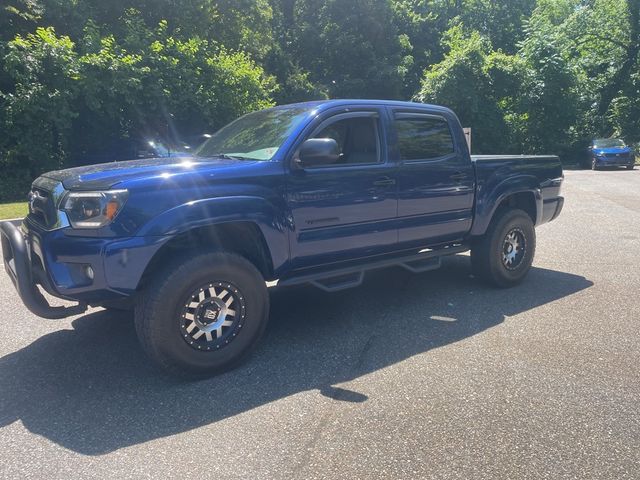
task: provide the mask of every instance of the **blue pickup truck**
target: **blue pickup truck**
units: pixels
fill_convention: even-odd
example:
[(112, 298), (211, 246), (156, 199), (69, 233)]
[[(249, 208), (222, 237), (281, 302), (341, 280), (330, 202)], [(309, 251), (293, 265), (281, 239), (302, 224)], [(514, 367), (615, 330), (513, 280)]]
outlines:
[[(267, 283), (285, 285), (308, 283), (330, 292), (360, 285), (366, 270), (398, 265), (417, 273), (438, 268), (443, 257), (471, 250), (471, 265), (476, 276), (502, 288), (518, 284), (531, 268), (535, 247), (535, 227), (558, 217), (564, 203), (559, 193), (564, 174), (556, 156), (470, 156), (461, 124), (451, 110), (437, 106), (395, 101), (333, 100), (281, 106), (248, 114), (218, 131), (190, 156), (124, 161), (50, 172), (34, 180), (29, 199), (29, 214), (19, 227), (7, 222), (0, 224), (4, 265), (27, 309), (44, 318), (61, 318), (82, 313), (90, 306), (133, 310), (137, 333), (145, 351), (157, 364), (172, 373), (199, 376), (212, 374), (233, 366), (255, 346), (267, 324), (269, 305)], [(39, 288), (56, 297), (75, 302), (70, 306), (51, 306)]]

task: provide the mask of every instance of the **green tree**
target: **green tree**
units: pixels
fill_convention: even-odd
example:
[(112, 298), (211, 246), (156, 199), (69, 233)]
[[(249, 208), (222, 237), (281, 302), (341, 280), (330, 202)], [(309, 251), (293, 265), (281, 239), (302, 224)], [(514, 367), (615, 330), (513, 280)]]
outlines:
[(460, 23), (470, 30), (476, 31), (495, 49), (511, 54), (517, 51), (519, 42), (524, 38), (523, 24), (530, 15), (536, 4), (535, 0), (393, 0), (394, 20), (401, 34), (406, 37), (406, 46), (403, 61), (407, 71), (405, 78), (405, 90), (410, 96), (418, 87), (424, 70), (443, 60), (446, 50), (441, 41), (449, 28)]
[(400, 67), (402, 55), (402, 45), (397, 29), (390, 20), (394, 16), (389, 0), (360, 0), (356, 1), (326, 0), (320, 3), (312, 0), (298, 0), (294, 6), (295, 23), (292, 45), (292, 50), (303, 68), (310, 72), (311, 79), (325, 88), (331, 97), (344, 97), (397, 98), (401, 96), (403, 81), (403, 71)]
[(622, 135), (633, 141), (640, 139), (640, 118), (635, 114), (640, 108), (640, 83), (638, 79), (640, 68), (640, 0), (592, 0), (578, 5), (566, 14), (558, 29), (564, 37), (564, 47), (572, 65), (578, 73), (580, 81), (580, 90), (583, 95), (581, 129), (597, 135)]
[[(420, 91), (415, 95), (415, 100), (422, 102), (442, 104), (454, 110), (465, 127), (471, 127), (473, 132), (473, 149), (475, 153), (485, 153), (509, 150), (512, 134), (507, 127), (497, 94), (508, 95), (503, 91), (508, 73), (505, 69), (500, 68), (497, 61), (488, 62), (492, 58), (490, 43), (476, 31), (467, 32), (462, 25), (456, 25), (447, 31), (444, 38), (444, 44), (448, 50), (443, 61), (433, 66), (426, 71)], [(498, 89), (494, 91), (494, 77), (499, 81)], [(499, 73), (504, 73), (501, 79)]]
[(444, 40), (448, 51), (443, 61), (426, 70), (421, 90), (416, 96), (417, 100), (447, 105), (457, 112), (463, 124), (473, 129), (473, 150), (479, 153), (502, 152), (520, 153), (564, 152), (569, 150), (571, 129), (576, 123), (575, 77), (561, 53), (553, 29), (547, 27), (547, 23), (540, 24), (533, 22), (527, 27), (527, 37), (521, 44), (518, 52), (514, 55), (492, 50), (490, 41), (475, 30), (468, 31), (460, 24), (453, 27), (445, 34)]
[(42, 7), (37, 1), (21, 0), (6, 0), (0, 8), (0, 41), (7, 41), (13, 39), (17, 33), (28, 29), (32, 29), (40, 19), (43, 11)]
[(149, 30), (134, 10), (125, 17), (124, 38), (119, 41), (111, 34), (104, 35), (96, 24), (88, 23), (79, 45), (74, 44), (69, 37), (56, 35), (52, 28), (38, 28), (35, 34), (20, 36), (8, 43), (3, 65), (14, 87), (1, 93), (3, 134), (0, 138), (0, 160), (3, 171), (10, 172), (1, 194), (4, 199), (25, 191), (29, 180), (45, 171), (60, 168), (71, 163), (86, 161), (88, 155), (108, 146), (138, 136), (163, 136), (175, 141), (190, 134), (214, 130), (245, 113), (272, 105), (273, 79), (245, 53), (231, 51), (216, 43), (201, 38), (179, 39), (168, 34), (166, 21)]
[(534, 15), (526, 26), (527, 36), (522, 43), (519, 53), (526, 63), (528, 69), (523, 88), (523, 99), (519, 108), (526, 117), (525, 145), (533, 152), (541, 153), (550, 151), (561, 153), (571, 149), (571, 129), (576, 123), (578, 114), (576, 89), (577, 79), (572, 68), (563, 54), (557, 29), (543, 17)]
[(78, 39), (82, 37), (85, 24), (90, 21), (119, 40), (128, 33), (127, 27), (121, 20), (128, 15), (128, 11), (135, 10), (142, 24), (147, 28), (153, 28), (161, 22), (166, 21), (166, 33), (177, 38), (191, 38), (195, 36), (225, 45), (227, 49), (244, 51), (256, 58), (263, 58), (272, 46), (271, 24), (273, 13), (268, 0), (192, 0), (178, 2), (174, 0), (79, 0), (71, 2), (67, 0), (39, 0), (42, 4), (42, 22), (55, 27), (57, 31)]
[[(200, 132), (204, 129), (214, 130), (245, 113), (272, 105), (270, 95), (274, 88), (273, 80), (243, 52), (232, 52), (220, 45), (200, 38), (180, 39), (168, 35), (166, 22), (161, 22), (155, 30), (146, 29), (135, 12), (131, 12), (128, 19), (129, 31), (120, 43), (111, 35), (103, 36), (94, 29), (88, 29), (83, 44), (87, 51), (79, 58), (83, 71), (83, 95), (85, 111), (77, 123), (77, 129), (89, 128), (83, 138), (102, 136), (109, 132), (113, 140), (141, 133), (153, 137), (160, 135), (176, 141), (186, 135)], [(89, 117), (95, 119), (102, 125), (111, 127), (95, 129), (86, 121)], [(88, 148), (93, 143), (89, 140), (84, 147)]]
[(3, 113), (1, 120), (3, 133), (0, 137), (0, 170), (3, 174), (0, 184), (0, 195), (5, 198), (21, 197), (29, 180), (45, 171), (63, 166), (69, 150), (69, 135), (73, 119), (77, 116), (73, 106), (78, 94), (79, 62), (71, 39), (64, 36), (58, 37), (52, 28), (37, 28), (35, 33), (17, 37), (8, 43), (2, 61), (5, 74), (13, 81), (13, 88), (0, 94), (0, 109)]
[(274, 100), (279, 104), (284, 104), (310, 100), (328, 98), (328, 93), (326, 88), (311, 79), (311, 73), (303, 68), (294, 54), (292, 46), (298, 32), (295, 11), (296, 0), (271, 0), (273, 14), (272, 21), (272, 31), (274, 42), (273, 47), (267, 55), (264, 64), (267, 71), (275, 76), (277, 80), (277, 85), (274, 95)]
[(524, 39), (524, 25), (536, 6), (536, 0), (464, 0), (456, 13), (467, 27), (477, 31), (483, 36), (488, 39), (495, 50), (501, 50), (510, 54), (516, 53), (518, 49), (518, 43)]

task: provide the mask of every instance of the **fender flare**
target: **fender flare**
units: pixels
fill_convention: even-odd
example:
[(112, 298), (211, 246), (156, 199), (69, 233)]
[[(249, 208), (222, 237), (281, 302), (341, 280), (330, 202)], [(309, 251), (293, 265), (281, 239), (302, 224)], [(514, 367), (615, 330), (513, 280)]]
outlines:
[(209, 198), (192, 201), (172, 208), (155, 217), (149, 222), (141, 227), (135, 236), (166, 236), (173, 237), (197, 228), (212, 226), (233, 222), (247, 222), (255, 224), (263, 235), (272, 264), (275, 272), (289, 260), (289, 248), (287, 222), (283, 208), (279, 209), (264, 198), (251, 196), (234, 196)]
[(471, 231), (471, 236), (480, 236), (485, 233), (496, 211), (501, 203), (507, 198), (516, 194), (525, 193), (533, 193), (536, 209), (534, 223), (535, 226), (541, 222), (543, 210), (543, 198), (538, 179), (534, 176), (528, 175), (522, 175), (520, 176), (507, 178), (494, 186), (487, 184), (482, 185), (478, 190), (476, 201), (475, 216)]

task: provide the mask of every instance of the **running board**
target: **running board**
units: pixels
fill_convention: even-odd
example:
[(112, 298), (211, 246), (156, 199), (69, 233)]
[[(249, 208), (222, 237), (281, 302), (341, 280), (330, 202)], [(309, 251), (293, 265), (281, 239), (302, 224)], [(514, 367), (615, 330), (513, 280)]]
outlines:
[(401, 266), (413, 273), (420, 273), (433, 270), (440, 268), (441, 264), (441, 257), (431, 257), (412, 261), (403, 263), (402, 262)]
[(414, 255), (380, 260), (365, 264), (342, 268), (331, 271), (326, 271), (304, 274), (277, 281), (277, 286), (288, 286), (309, 283), (327, 292), (332, 292), (360, 286), (363, 281), (365, 271), (393, 266), (400, 266), (414, 273), (420, 273), (437, 269), (441, 266), (441, 257), (468, 251), (469, 247), (465, 245), (456, 245), (427, 251)]
[(333, 292), (343, 290), (360, 286), (362, 284), (364, 277), (364, 271), (338, 276), (335, 276), (317, 280), (313, 280), (309, 282), (316, 287), (328, 292)]

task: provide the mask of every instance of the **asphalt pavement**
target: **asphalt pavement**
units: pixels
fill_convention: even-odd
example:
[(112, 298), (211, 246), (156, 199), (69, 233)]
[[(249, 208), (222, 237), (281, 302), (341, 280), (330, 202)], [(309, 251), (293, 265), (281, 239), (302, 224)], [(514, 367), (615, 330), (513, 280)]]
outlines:
[(640, 478), (640, 170), (630, 171), (568, 171), (564, 188), (565, 208), (559, 219), (538, 229), (538, 245), (534, 267), (523, 285), (509, 290), (490, 289), (471, 277), (468, 255), (449, 258), (441, 270), (417, 275), (395, 268), (370, 273), (361, 288), (330, 294), (308, 287), (273, 290), (271, 320), (266, 336), (255, 354), (239, 369), (205, 381), (190, 383), (167, 378), (149, 365), (136, 340), (131, 316), (95, 309), (82, 316), (60, 321), (38, 319), (23, 308), (6, 274), (0, 274), (0, 479), (139, 478), (293, 479), (417, 479)]

